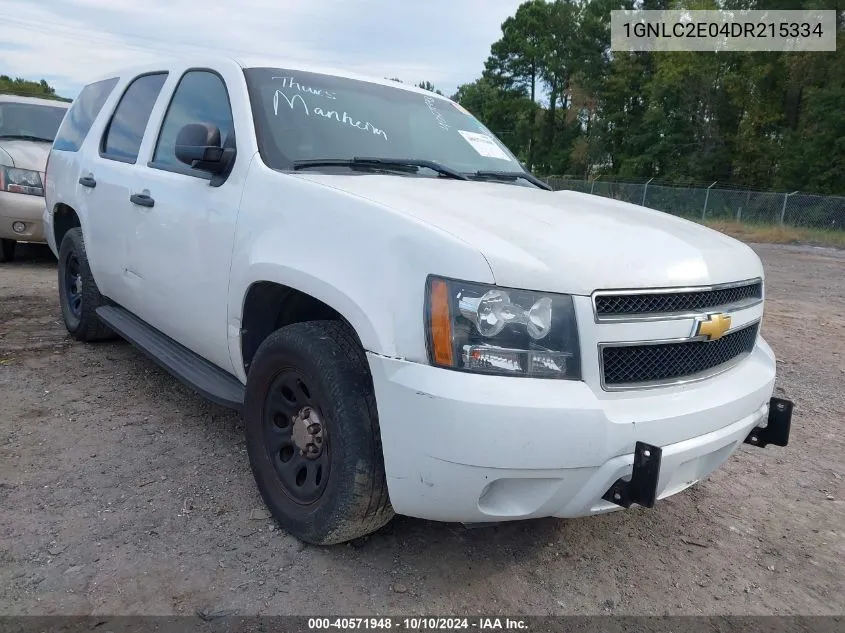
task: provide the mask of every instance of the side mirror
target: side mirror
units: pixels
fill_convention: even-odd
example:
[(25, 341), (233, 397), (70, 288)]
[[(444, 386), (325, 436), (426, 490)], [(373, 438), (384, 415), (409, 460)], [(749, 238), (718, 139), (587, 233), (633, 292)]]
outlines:
[(177, 159), (193, 168), (216, 174), (220, 174), (226, 171), (231, 165), (235, 150), (222, 148), (220, 130), (214, 125), (206, 123), (189, 123), (182, 127), (177, 136), (175, 146), (175, 155)]

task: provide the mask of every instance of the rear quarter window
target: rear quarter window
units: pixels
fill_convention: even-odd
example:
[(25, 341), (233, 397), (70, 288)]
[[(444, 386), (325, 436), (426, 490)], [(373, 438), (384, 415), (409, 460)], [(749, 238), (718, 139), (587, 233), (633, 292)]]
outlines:
[(167, 76), (167, 72), (156, 72), (138, 76), (129, 84), (117, 105), (102, 139), (100, 155), (105, 158), (135, 164), (150, 116)]
[(53, 149), (57, 150), (74, 152), (79, 150), (96, 118), (118, 81), (118, 78), (111, 78), (89, 84), (83, 88), (64, 118), (54, 142)]

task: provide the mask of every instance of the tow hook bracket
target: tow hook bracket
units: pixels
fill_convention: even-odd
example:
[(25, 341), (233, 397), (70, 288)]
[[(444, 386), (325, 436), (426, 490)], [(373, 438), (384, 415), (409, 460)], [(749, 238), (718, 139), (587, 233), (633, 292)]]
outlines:
[(602, 497), (605, 500), (628, 509), (633, 504), (650, 508), (654, 506), (656, 500), (662, 453), (662, 448), (641, 442), (637, 442), (635, 446), (633, 468), (630, 480), (619, 478)]
[(746, 438), (744, 442), (755, 446), (764, 447), (770, 444), (778, 446), (787, 446), (790, 433), (793, 402), (785, 399), (770, 398), (767, 426), (761, 427), (755, 427)]

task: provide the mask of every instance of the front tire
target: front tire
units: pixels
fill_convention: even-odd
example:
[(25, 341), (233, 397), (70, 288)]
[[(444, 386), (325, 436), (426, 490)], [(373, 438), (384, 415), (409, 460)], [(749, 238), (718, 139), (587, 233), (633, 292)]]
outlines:
[(335, 321), (312, 321), (290, 325), (274, 332), (262, 343), (250, 367), (247, 383), (244, 417), (247, 448), (253, 473), (263, 499), (281, 526), (298, 538), (309, 543), (325, 545), (347, 541), (375, 531), (387, 523), (394, 515), (388, 496), (373, 387), (365, 356), (355, 336), (345, 324)]
[(5, 238), (0, 240), (0, 263), (7, 262), (12, 262), (14, 259), (17, 241)]
[(107, 303), (100, 293), (92, 275), (88, 262), (81, 228), (76, 227), (67, 231), (62, 240), (59, 251), (58, 264), (58, 278), (60, 303), (63, 319), (67, 330), (74, 339), (81, 341), (93, 341), (114, 338), (116, 334), (100, 321), (95, 310)]

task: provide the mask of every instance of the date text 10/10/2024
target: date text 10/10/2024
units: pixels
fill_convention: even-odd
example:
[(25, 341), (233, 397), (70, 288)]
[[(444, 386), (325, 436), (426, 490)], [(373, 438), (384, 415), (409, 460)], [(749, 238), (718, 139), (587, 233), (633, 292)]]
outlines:
[(360, 618), (353, 617), (349, 618), (308, 618), (308, 630), (411, 630), (415, 631), (442, 630), (527, 630), (527, 623), (521, 619), (489, 617), (470, 618), (460, 617), (455, 618), (439, 617), (380, 617)]

